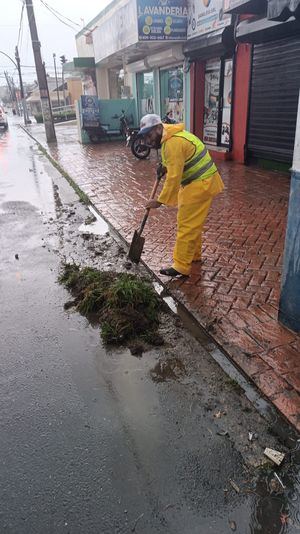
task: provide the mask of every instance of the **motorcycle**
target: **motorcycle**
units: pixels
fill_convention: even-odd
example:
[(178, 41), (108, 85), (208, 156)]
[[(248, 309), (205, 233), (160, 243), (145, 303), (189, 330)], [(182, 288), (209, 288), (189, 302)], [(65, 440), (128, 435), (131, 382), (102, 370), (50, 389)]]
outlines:
[(119, 116), (120, 122), (120, 131), (121, 135), (125, 138), (127, 147), (130, 146), (132, 153), (139, 159), (144, 159), (148, 157), (150, 153), (150, 147), (146, 146), (142, 138), (138, 137), (139, 128), (133, 128), (129, 126), (129, 122), (123, 109), (120, 118)]
[[(129, 129), (128, 127), (127, 132), (127, 146), (130, 146), (133, 155), (139, 159), (146, 159), (150, 155), (151, 147), (146, 145), (142, 137), (138, 136), (139, 129), (133, 128)], [(173, 113), (170, 111), (162, 118), (162, 122), (166, 124), (175, 124), (177, 121), (169, 116)]]

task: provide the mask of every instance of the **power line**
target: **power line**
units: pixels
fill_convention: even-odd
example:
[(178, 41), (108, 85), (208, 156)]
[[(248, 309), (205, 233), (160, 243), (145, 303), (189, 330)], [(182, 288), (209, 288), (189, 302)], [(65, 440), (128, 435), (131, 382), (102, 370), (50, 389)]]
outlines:
[(41, 48), (35, 18), (32, 0), (26, 0), (26, 6), (30, 30), (34, 60), (36, 68), (36, 75), (40, 92), (40, 96), (43, 119), (47, 141), (48, 142), (56, 141), (56, 135), (55, 131), (48, 86), (45, 68), (42, 61)]
[(50, 10), (54, 12), (61, 17), (70, 22), (74, 25), (76, 26), (80, 26), (80, 24), (71, 19), (67, 17), (51, 6), (44, 1), (46, 0), (43, 0), (43, 2)]
[[(76, 26), (80, 26), (79, 24), (66, 17), (53, 8), (48, 5), (47, 3), (42, 0), (40, 0), (42, 4), (51, 14), (57, 18), (60, 22), (69, 27), (74, 31), (77, 28), (74, 28), (74, 25)], [(73, 24), (73, 26), (72, 26), (60, 17), (62, 17), (69, 21)]]
[(17, 47), (19, 47), (21, 34), (23, 19), (24, 6), (25, 4), (23, 0), (22, 9), (21, 7), (21, 12), (19, 26), (18, 36)]
[[(33, 65), (23, 65), (22, 63), (21, 68), (28, 68), (35, 69), (35, 66)], [(8, 65), (0, 65), (0, 67), (3, 67), (8, 69), (12, 69), (15, 67)], [(50, 69), (54, 69), (53, 65), (45, 65), (46, 68)]]

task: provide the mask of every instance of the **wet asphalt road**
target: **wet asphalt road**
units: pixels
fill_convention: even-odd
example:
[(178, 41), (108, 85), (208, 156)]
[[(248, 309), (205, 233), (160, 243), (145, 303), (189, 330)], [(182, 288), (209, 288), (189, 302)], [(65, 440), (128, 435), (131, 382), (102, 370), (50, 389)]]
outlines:
[[(225, 534), (233, 531), (243, 534), (275, 534), (298, 532), (298, 480), (292, 480), (287, 494), (269, 495), (264, 480), (260, 480), (252, 490), (239, 495), (231, 488), (229, 478), (242, 485), (245, 478), (251, 479), (240, 452), (232, 441), (216, 435), (208, 408), (194, 409), (193, 382), (186, 379), (165, 383), (152, 382), (149, 371), (158, 359), (154, 350), (138, 360), (123, 348), (109, 353), (103, 348), (98, 331), (77, 314), (67, 314), (62, 308), (69, 295), (56, 283), (61, 258), (55, 253), (61, 245), (59, 234), (49, 235), (48, 221), (58, 216), (54, 185), (60, 183), (61, 204), (77, 203), (75, 194), (40, 153), (25, 133), (13, 126), (0, 137), (0, 277), (1, 303), (0, 330), (1, 339), (0, 398), (0, 453), (1, 457), (0, 532), (7, 534), (63, 533), (104, 534), (135, 532), (145, 534)], [(285, 512), (294, 520), (285, 524), (282, 516)], [(199, 345), (197, 357), (206, 352)]]

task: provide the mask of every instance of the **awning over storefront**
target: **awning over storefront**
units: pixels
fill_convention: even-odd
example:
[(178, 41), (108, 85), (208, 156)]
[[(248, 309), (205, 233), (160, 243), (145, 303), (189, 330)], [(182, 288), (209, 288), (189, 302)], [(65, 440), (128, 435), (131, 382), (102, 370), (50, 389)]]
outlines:
[(73, 58), (73, 61), (75, 69), (78, 69), (95, 68), (95, 61), (94, 57), (77, 57)]
[(268, 0), (268, 19), (273, 20), (282, 21), (286, 21), (292, 16), (297, 17), (295, 18), (300, 18), (300, 0)]
[(265, 16), (270, 20), (284, 21), (288, 20), (292, 16), (299, 18), (300, 16), (300, 0), (228, 0), (228, 3), (224, 13), (236, 15), (247, 14), (261, 14)]
[(232, 54), (234, 50), (235, 44), (233, 36), (233, 26), (228, 26), (223, 29), (190, 39), (185, 43), (183, 49), (184, 55), (191, 59), (203, 59), (203, 60), (215, 57), (219, 57)]
[(252, 43), (256, 44), (291, 36), (300, 35), (300, 20), (290, 19), (285, 22), (273, 21), (266, 18), (262, 18), (257, 20), (245, 20), (240, 22), (237, 27), (235, 37), (238, 42)]
[(267, 0), (229, 0), (229, 7), (225, 9), (225, 13), (233, 14), (262, 14), (266, 12), (267, 6)]
[(162, 49), (155, 54), (150, 55), (143, 59), (138, 61), (127, 64), (127, 71), (132, 73), (139, 72), (145, 72), (153, 69), (154, 68), (182, 64), (184, 59), (182, 51), (182, 45), (177, 44), (167, 49)]

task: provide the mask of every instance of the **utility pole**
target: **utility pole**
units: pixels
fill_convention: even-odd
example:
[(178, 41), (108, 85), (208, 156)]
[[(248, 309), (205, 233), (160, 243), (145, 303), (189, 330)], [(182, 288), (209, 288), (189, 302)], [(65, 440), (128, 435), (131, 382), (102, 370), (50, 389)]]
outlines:
[(42, 111), (46, 134), (47, 142), (56, 142), (56, 137), (52, 113), (48, 90), (47, 79), (41, 56), (41, 44), (39, 40), (37, 30), (33, 6), (33, 0), (25, 0), (26, 3), (27, 13), (29, 24), (36, 70), (40, 94)]
[(20, 112), (18, 99), (15, 85), (14, 81), (12, 77), (10, 77), (10, 83), (12, 88), (13, 96), (14, 94), (14, 99), (16, 106), (16, 112), (18, 116), (20, 116)]
[[(20, 115), (19, 111), (17, 98), (16, 96), (16, 92), (13, 80), (13, 78), (9, 79), (8, 73), (4, 71), (4, 73), (7, 83), (11, 95), (12, 103), (16, 102), (15, 103), (16, 105), (16, 109), (13, 109), (14, 115), (17, 111), (18, 115)], [(6, 57), (13, 63), (16, 68), (18, 70), (18, 66), (16, 62), (6, 53), (1, 50), (0, 49), (0, 54), (4, 55)]]
[(27, 111), (26, 101), (25, 98), (24, 89), (21, 71), (20, 63), (20, 59), (17, 45), (15, 48), (15, 57), (17, 65), (19, 78), (21, 99), (23, 111), (24, 123), (26, 126), (29, 122), (29, 119)]
[(4, 71), (4, 74), (9, 92), (12, 106), (13, 106), (13, 111), (14, 115), (16, 114), (16, 110), (14, 106), (16, 106), (17, 107), (15, 99), (16, 99), (16, 97), (14, 93), (12, 88), (10, 78), (9, 80), (8, 72)]
[(296, 332), (300, 332), (300, 213), (299, 209), (300, 201), (300, 91), (299, 93), (298, 110), (292, 170), (286, 234), (281, 287), (281, 293), (279, 305), (279, 320), (283, 325)]
[(60, 101), (59, 90), (57, 74), (56, 61), (56, 55), (57, 54), (53, 53), (54, 66), (55, 72), (56, 83), (57, 95), (58, 103), (58, 107), (60, 107)]
[(62, 76), (63, 92), (64, 106), (66, 106), (65, 88), (64, 70), (64, 65), (67, 61), (65, 55), (61, 55), (60, 58), (62, 66)]
[(65, 115), (65, 120), (67, 120), (66, 105), (66, 101), (65, 86), (64, 69), (64, 65), (67, 61), (67, 60), (64, 54), (60, 58), (62, 66), (62, 75), (63, 93), (64, 104), (65, 110), (64, 109)]
[(14, 100), (14, 99), (11, 86), (10, 81), (8, 75), (8, 74), (5, 70), (4, 73), (6, 80), (10, 95), (11, 99), (11, 102), (13, 106)]

